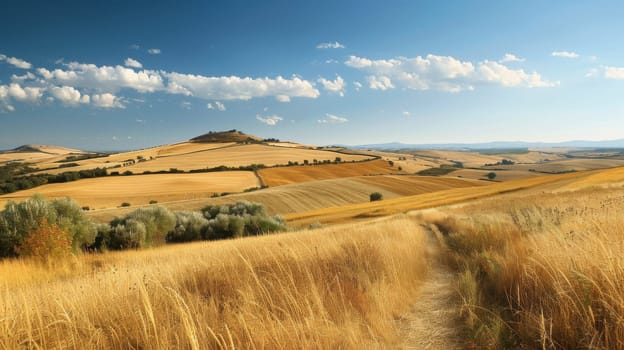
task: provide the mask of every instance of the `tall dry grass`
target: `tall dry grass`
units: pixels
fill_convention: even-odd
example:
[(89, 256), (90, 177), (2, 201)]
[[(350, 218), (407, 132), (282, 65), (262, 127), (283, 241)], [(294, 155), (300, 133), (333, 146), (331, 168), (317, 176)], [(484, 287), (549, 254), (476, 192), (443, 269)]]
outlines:
[(26, 260), (0, 261), (0, 348), (63, 349), (199, 349), (360, 348), (397, 347), (401, 341), (395, 330), (395, 319), (407, 310), (414, 298), (414, 293), (427, 271), (427, 254), (424, 234), (413, 219), (402, 217), (380, 222), (343, 226), (244, 239), (163, 247), (145, 251), (85, 255), (63, 262), (45, 266)]
[(624, 190), (620, 187), (605, 188), (593, 188), (575, 192), (552, 194), (539, 194), (526, 197), (509, 197), (505, 200), (485, 201), (458, 209), (447, 210), (445, 216), (431, 217), (447, 247), (446, 261), (459, 272), (458, 286), (464, 301), (463, 312), (475, 344), (485, 348), (602, 349), (624, 349), (624, 247)]

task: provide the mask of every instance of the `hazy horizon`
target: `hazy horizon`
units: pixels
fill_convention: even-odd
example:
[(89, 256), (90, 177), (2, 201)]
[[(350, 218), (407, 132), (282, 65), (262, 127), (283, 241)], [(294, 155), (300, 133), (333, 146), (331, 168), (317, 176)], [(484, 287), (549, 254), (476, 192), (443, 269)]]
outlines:
[(620, 18), (624, 5), (615, 1), (580, 3), (532, 1), (512, 4), (490, 1), (462, 4), (447, 2), (320, 2), (310, 3), (197, 2), (172, 5), (166, 2), (142, 2), (87, 5), (76, 1), (57, 3), (29, 1), (8, 4), (0, 15), (0, 27), (4, 33), (0, 49), (0, 149), (10, 149), (25, 144), (50, 144), (89, 150), (135, 149), (182, 141), (212, 130), (238, 129), (250, 134), (318, 145), (338, 144), (355, 145), (397, 142), (411, 144), (480, 143), (498, 141), (548, 142), (622, 139), (624, 102), (620, 97), (624, 82), (624, 50), (613, 46), (624, 26)]

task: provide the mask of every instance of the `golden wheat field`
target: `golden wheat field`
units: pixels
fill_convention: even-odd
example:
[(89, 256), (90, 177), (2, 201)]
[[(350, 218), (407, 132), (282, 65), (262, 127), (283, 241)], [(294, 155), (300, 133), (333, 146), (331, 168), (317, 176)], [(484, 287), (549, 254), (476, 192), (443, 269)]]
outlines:
[(315, 158), (319, 161), (328, 160), (334, 161), (338, 157), (345, 161), (369, 159), (365, 156), (351, 155), (321, 150), (303, 149), (288, 147), (279, 147), (255, 144), (248, 145), (236, 145), (216, 149), (183, 154), (169, 157), (161, 157), (150, 161), (142, 162), (122, 168), (124, 171), (128, 170), (138, 174), (147, 171), (167, 170), (174, 168), (181, 170), (188, 170), (217, 167), (222, 165), (230, 167), (236, 167), (254, 164), (263, 164), (267, 166), (288, 164), (289, 161), (303, 163), (304, 159), (312, 163)]
[[(383, 175), (381, 176), (365, 176), (304, 182), (274, 187), (246, 193), (232, 194), (224, 197), (191, 199), (167, 202), (159, 202), (159, 204), (172, 210), (199, 210), (208, 205), (216, 205), (232, 203), (243, 200), (260, 203), (264, 205), (270, 215), (300, 213), (326, 208), (358, 203), (367, 203), (372, 192), (380, 192), (387, 199), (396, 198), (408, 195), (427, 193), (456, 188), (476, 186), (486, 184), (481, 181), (477, 182), (459, 179), (418, 176), (395, 176)], [(135, 208), (112, 208), (88, 212), (89, 216), (101, 222), (109, 221), (116, 216), (121, 216)]]
[(368, 162), (352, 163), (330, 164), (270, 168), (268, 169), (260, 169), (258, 172), (267, 186), (279, 186), (294, 183), (337, 178), (351, 177), (365, 175), (372, 175), (389, 174), (395, 172), (399, 172), (397, 168), (390, 166), (388, 162), (383, 160), (373, 160)]
[(99, 178), (87, 179), (71, 182), (52, 184), (48, 184), (34, 188), (0, 196), (0, 206), (4, 207), (5, 203), (9, 200), (20, 201), (28, 198), (37, 193), (42, 194), (49, 198), (70, 197), (76, 201), (82, 206), (87, 206), (92, 209), (116, 207), (125, 202), (135, 205), (146, 205), (152, 200), (163, 202), (209, 197), (215, 193), (230, 192), (241, 192), (246, 189), (260, 186), (257, 178), (252, 171), (228, 171), (226, 172), (218, 172), (187, 174), (159, 174), (132, 176), (111, 176)]
[(373, 224), (336, 226), (324, 229), (237, 240), (170, 246), (143, 251), (80, 256), (53, 266), (43, 266), (27, 260), (0, 261), (0, 348), (92, 349), (233, 349), (238, 348), (313, 349), (343, 348), (348, 349), (404, 347), (396, 319), (409, 311), (422, 280), (426, 278), (428, 267), (425, 235), (413, 219), (401, 217)]

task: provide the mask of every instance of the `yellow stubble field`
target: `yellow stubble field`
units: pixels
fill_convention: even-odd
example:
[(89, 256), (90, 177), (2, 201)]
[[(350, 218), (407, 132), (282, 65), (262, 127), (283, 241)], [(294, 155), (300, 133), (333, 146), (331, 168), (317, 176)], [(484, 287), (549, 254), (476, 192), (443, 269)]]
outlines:
[(31, 189), (0, 196), (0, 208), (9, 200), (21, 201), (39, 192), (49, 198), (70, 197), (76, 201), (82, 206), (88, 206), (92, 209), (101, 208), (117, 207), (123, 202), (127, 202), (133, 205), (148, 204), (151, 199), (160, 202), (209, 197), (214, 193), (231, 192), (240, 192), (248, 188), (259, 186), (256, 175), (249, 171), (228, 171), (226, 172), (219, 172), (188, 174), (162, 174), (131, 176), (113, 176), (81, 180), (72, 182), (45, 185)]

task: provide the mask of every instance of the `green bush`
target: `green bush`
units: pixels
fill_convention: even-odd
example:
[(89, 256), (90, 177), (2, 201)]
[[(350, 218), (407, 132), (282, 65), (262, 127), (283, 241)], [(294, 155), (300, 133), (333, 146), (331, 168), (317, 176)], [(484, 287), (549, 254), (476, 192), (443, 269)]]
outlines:
[(272, 217), (268, 216), (262, 204), (243, 201), (228, 205), (218, 205), (205, 207), (202, 211), (203, 215), (209, 221), (205, 239), (220, 239), (247, 236), (286, 230), (286, 225), (282, 218), (278, 216)]
[(186, 242), (195, 241), (203, 239), (206, 239), (206, 233), (208, 228), (209, 222), (201, 213), (197, 212), (181, 211), (183, 212), (176, 212), (175, 215), (176, 220), (174, 229), (168, 232), (166, 238), (166, 242)]
[(0, 257), (18, 256), (16, 249), (30, 233), (40, 228), (44, 220), (50, 225), (57, 225), (60, 229), (68, 234), (74, 252), (87, 248), (94, 242), (96, 235), (96, 227), (84, 214), (80, 206), (69, 198), (56, 199), (51, 201), (47, 200), (41, 195), (36, 195), (31, 198), (19, 203), (9, 202), (0, 214)]
[(370, 194), (369, 199), (370, 197), (370, 202), (377, 201), (381, 201), (383, 199), (383, 195), (379, 192), (374, 192)]

